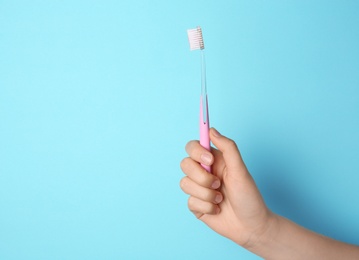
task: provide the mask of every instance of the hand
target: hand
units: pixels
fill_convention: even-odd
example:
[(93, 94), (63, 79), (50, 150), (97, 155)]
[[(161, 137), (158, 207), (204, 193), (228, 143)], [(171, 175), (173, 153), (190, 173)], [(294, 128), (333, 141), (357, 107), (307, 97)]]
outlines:
[[(257, 188), (242, 159), (235, 142), (220, 134), (213, 127), (210, 131), (210, 138), (212, 142), (219, 150), (212, 148), (210, 152), (201, 146), (198, 141), (191, 141), (185, 146), (189, 157), (182, 160), (181, 165), (182, 171), (187, 175), (181, 180), (180, 185), (183, 191), (190, 195), (188, 202), (188, 206), (197, 218), (201, 220), (218, 233), (232, 240), (242, 246), (248, 248), (254, 245), (259, 238), (265, 234), (270, 226), (274, 216), (266, 206)], [(201, 167), (200, 163), (212, 166), (212, 174), (208, 172)]]
[[(210, 131), (210, 138), (212, 142), (219, 150), (212, 148), (210, 152), (205, 149), (196, 141), (190, 141), (186, 146), (186, 151), (190, 155), (181, 162), (181, 168), (186, 175), (181, 181), (180, 186), (185, 193), (189, 194), (188, 207), (196, 216), (215, 231), (265, 259), (359, 259), (359, 246), (343, 243), (313, 232), (302, 227), (287, 219), (273, 213), (267, 208), (258, 190), (243, 161), (236, 145), (233, 141), (219, 134), (213, 127)], [(203, 169), (200, 163), (212, 166), (212, 175)]]

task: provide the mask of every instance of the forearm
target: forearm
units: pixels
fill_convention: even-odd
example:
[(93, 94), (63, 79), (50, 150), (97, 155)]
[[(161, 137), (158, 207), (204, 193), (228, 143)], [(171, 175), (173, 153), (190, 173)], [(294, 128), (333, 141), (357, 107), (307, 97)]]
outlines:
[(318, 234), (304, 228), (283, 217), (277, 215), (273, 215), (272, 223), (265, 234), (257, 239), (254, 244), (248, 246), (248, 250), (266, 259), (304, 259), (308, 260), (313, 259), (339, 260), (352, 259), (359, 259), (359, 247), (352, 245), (340, 242)]

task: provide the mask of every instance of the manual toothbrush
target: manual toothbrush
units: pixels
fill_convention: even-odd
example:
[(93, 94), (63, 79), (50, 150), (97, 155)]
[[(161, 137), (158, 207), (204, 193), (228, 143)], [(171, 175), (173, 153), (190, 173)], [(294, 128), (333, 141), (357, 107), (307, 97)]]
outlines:
[[(209, 127), (208, 101), (207, 95), (206, 78), (205, 61), (204, 48), (204, 44), (202, 35), (202, 31), (200, 25), (196, 28), (187, 30), (188, 37), (190, 45), (190, 50), (196, 50), (201, 49), (201, 86), (200, 109), (200, 118), (199, 122), (200, 126), (199, 125), (200, 131), (200, 144), (209, 151), (210, 151)], [(211, 167), (206, 165), (202, 164), (200, 165), (209, 172), (211, 172)]]

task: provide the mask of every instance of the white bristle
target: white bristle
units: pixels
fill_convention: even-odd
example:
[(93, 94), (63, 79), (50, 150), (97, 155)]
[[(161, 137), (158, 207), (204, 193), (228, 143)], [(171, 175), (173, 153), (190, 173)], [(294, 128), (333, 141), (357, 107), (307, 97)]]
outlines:
[(202, 31), (200, 27), (199, 26), (196, 28), (187, 30), (188, 37), (190, 45), (190, 50), (196, 50), (200, 49), (203, 50), (204, 48), (204, 44), (202, 35)]

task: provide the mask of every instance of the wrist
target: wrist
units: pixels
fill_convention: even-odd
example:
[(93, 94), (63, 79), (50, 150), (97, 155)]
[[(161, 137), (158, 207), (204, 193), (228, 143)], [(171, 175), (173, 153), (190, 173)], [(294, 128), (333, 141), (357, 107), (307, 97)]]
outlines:
[(258, 255), (262, 255), (261, 254), (262, 249), (271, 244), (272, 242), (278, 234), (280, 229), (280, 216), (279, 216), (274, 213), (270, 211), (269, 211), (267, 220), (264, 226), (261, 228), (251, 236), (251, 238), (243, 247), (252, 252)]

